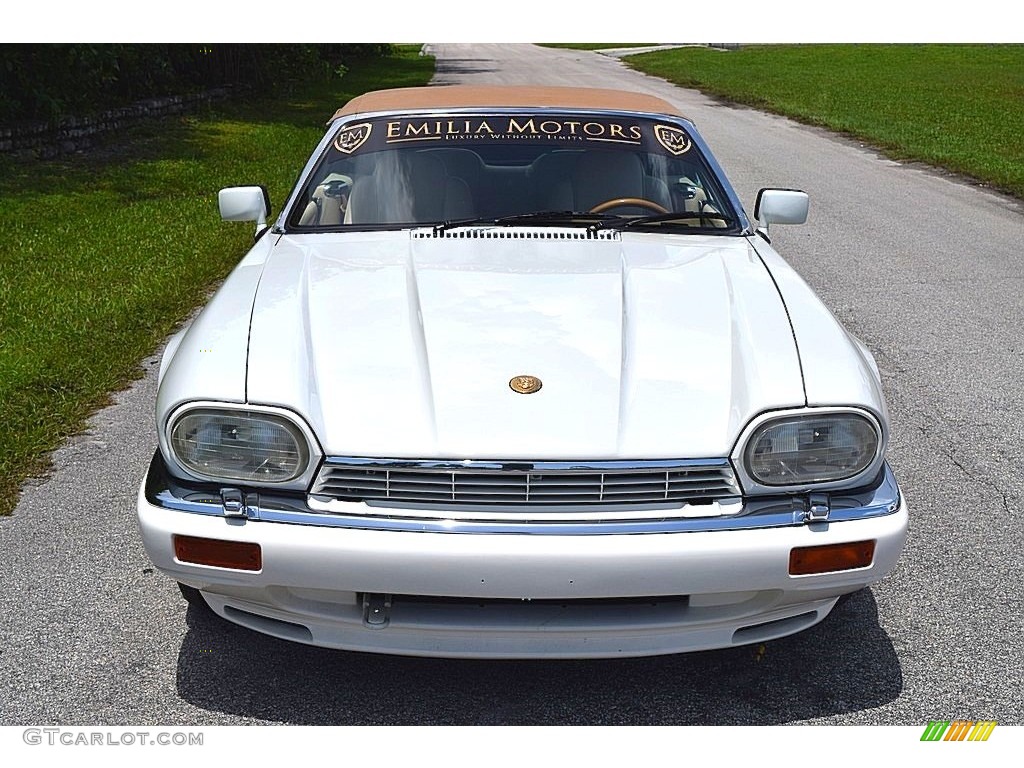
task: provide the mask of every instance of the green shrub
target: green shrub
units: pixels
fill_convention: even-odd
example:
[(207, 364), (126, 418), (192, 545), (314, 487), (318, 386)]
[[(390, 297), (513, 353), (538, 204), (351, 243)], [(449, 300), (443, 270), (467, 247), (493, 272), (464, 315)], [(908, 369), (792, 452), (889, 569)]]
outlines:
[(184, 93), (227, 85), (252, 88), (272, 92), (295, 81), (336, 77), (354, 60), (391, 54), (393, 46), (385, 44), (12, 44), (0, 45), (0, 80), (5, 85), (0, 93), (0, 121), (45, 120), (127, 104), (140, 99)]

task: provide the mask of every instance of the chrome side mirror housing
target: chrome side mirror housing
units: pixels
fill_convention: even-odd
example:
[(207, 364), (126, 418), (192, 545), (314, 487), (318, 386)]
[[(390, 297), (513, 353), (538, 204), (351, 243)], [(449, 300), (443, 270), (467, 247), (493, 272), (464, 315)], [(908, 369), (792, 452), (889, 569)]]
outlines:
[(266, 227), (271, 208), (269, 194), (264, 186), (235, 186), (221, 189), (218, 196), (219, 208), (222, 221), (255, 221), (257, 234)]
[(809, 210), (809, 197), (806, 192), (799, 190), (763, 188), (758, 192), (755, 204), (754, 215), (758, 230), (767, 234), (770, 224), (802, 224), (806, 222)]

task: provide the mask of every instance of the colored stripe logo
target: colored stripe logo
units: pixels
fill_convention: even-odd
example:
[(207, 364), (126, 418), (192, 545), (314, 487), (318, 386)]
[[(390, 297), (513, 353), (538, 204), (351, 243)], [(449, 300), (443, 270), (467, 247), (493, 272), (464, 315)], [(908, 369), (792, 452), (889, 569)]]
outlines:
[(997, 721), (973, 721), (958, 720), (954, 721), (930, 721), (921, 737), (920, 741), (987, 741), (997, 724)]

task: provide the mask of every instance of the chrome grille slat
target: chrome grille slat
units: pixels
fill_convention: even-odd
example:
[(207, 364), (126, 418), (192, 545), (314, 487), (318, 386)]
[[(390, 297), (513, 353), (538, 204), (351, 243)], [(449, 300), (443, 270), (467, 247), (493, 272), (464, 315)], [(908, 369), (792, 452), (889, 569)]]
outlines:
[(595, 462), (591, 467), (585, 462), (463, 462), (330, 458), (321, 469), (310, 495), (323, 500), (358, 502), (417, 502), (429, 505), (467, 504), (517, 506), (587, 505), (615, 505), (700, 502), (738, 497), (740, 493), (733, 471), (727, 460), (708, 460), (632, 462)]

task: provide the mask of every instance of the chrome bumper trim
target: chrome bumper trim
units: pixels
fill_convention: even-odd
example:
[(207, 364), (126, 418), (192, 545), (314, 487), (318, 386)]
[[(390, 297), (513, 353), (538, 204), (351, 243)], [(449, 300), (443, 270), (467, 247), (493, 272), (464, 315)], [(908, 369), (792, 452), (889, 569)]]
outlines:
[[(707, 517), (665, 517), (665, 507), (652, 506), (649, 519), (568, 522), (508, 521), (470, 521), (402, 516), (399, 508), (365, 507), (374, 514), (349, 515), (319, 512), (309, 508), (305, 495), (269, 492), (265, 489), (244, 488), (248, 520), (254, 521), (341, 528), (414, 532), (551, 535), (605, 535), (701, 532), (725, 530), (744, 530), (806, 525), (820, 525), (896, 514), (900, 505), (900, 491), (888, 465), (884, 465), (882, 476), (875, 488), (830, 495), (831, 507), (827, 522), (807, 521), (809, 502), (807, 495), (746, 499), (741, 512), (727, 516)], [(187, 486), (169, 475), (158, 450), (151, 462), (145, 483), (145, 497), (149, 504), (164, 510), (221, 517), (225, 516), (220, 489), (210, 484)]]

